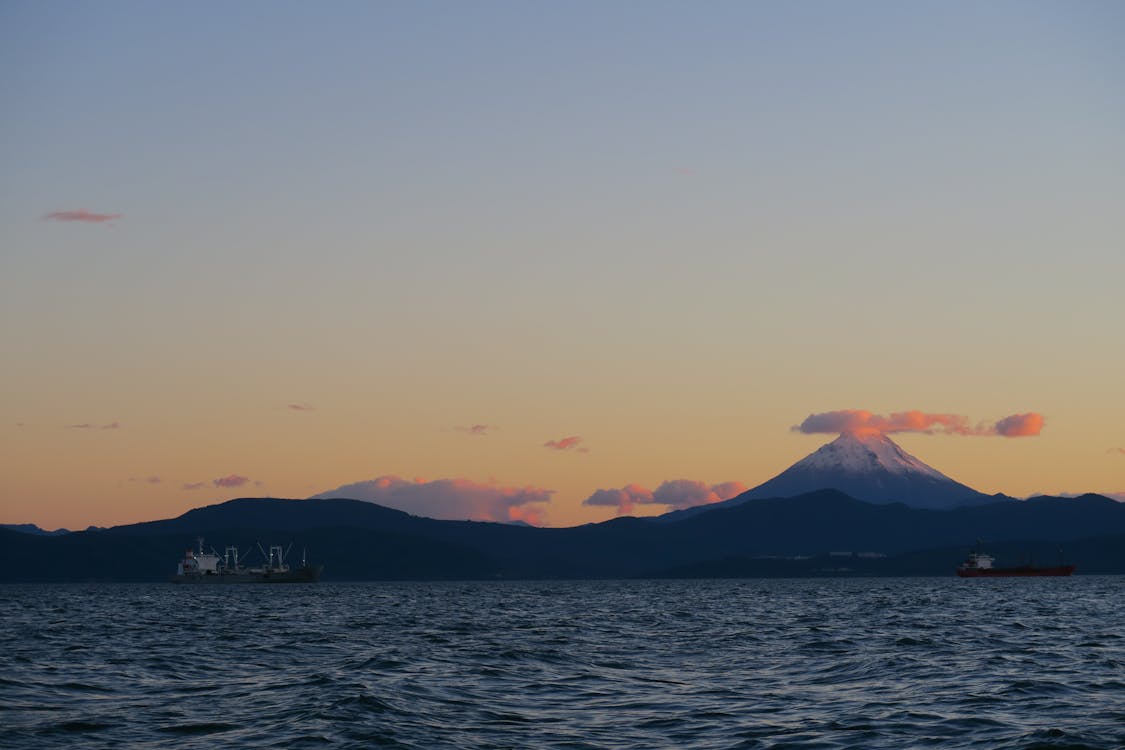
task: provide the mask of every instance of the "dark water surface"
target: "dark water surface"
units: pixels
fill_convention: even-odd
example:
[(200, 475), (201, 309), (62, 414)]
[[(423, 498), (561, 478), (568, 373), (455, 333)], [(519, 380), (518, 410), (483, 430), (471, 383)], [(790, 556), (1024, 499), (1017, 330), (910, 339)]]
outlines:
[(1067, 579), (906, 579), (323, 584), (284, 586), (177, 587), (172, 585), (0, 586), (0, 747), (76, 747), (721, 748), (1125, 748), (1125, 577), (1078, 576)]

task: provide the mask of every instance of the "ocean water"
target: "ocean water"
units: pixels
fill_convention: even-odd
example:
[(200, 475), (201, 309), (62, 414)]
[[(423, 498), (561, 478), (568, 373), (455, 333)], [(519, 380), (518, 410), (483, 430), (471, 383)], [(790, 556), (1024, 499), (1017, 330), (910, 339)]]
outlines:
[(0, 587), (0, 746), (7, 748), (194, 748), (241, 747), (300, 748), (1121, 748), (1125, 747), (1125, 577), (1077, 576), (1066, 579), (902, 579), (318, 584), (285, 586), (49, 585)]

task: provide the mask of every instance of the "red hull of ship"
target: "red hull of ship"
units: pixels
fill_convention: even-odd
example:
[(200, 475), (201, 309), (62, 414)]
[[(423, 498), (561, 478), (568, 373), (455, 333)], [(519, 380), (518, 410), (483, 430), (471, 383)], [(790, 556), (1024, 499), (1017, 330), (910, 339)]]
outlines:
[(1046, 568), (1027, 566), (1010, 568), (972, 569), (958, 569), (956, 574), (960, 577), (1047, 577), (1070, 576), (1075, 570), (1075, 565), (1065, 565)]

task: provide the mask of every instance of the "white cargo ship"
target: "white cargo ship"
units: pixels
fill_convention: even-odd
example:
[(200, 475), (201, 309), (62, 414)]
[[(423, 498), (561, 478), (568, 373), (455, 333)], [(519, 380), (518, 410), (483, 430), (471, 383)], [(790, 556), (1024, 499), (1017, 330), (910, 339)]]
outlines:
[(244, 567), (237, 547), (227, 546), (222, 557), (214, 551), (204, 552), (203, 538), (199, 536), (197, 552), (189, 548), (177, 566), (177, 570), (170, 580), (175, 583), (205, 584), (220, 583), (289, 583), (312, 582), (319, 580), (324, 565), (311, 565), (303, 558), (299, 567), (292, 567), (284, 561), (288, 551), (283, 552), (280, 545), (270, 546), (268, 553), (258, 545), (265, 559), (262, 565), (255, 567)]

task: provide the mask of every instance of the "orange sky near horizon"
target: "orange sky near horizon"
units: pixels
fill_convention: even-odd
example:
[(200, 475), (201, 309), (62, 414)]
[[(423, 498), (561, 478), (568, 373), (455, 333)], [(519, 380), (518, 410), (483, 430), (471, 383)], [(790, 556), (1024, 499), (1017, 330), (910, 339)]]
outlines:
[(433, 485), (449, 512), (533, 517), (556, 527), (611, 518), (615, 508), (583, 505), (594, 492), (637, 484), (651, 492), (670, 480), (755, 487), (833, 437), (792, 431), (809, 415), (848, 409), (964, 416), (966, 433), (1030, 411), (1046, 418), (1038, 437), (893, 433), (902, 448), (956, 480), (987, 493), (1125, 492), (1125, 347), (1121, 347), (1125, 165), (1125, 15), (1115, 5), (1003, 1), (982, 6), (870, 2), (840, 7), (781, 4), (656, 5), (366, 4), (336, 8), (231, 6), (221, 12), (205, 6), (7, 4), (0, 12), (0, 354), (0, 522), (76, 528), (154, 520), (238, 496), (304, 497), (379, 477), (466, 480)]

